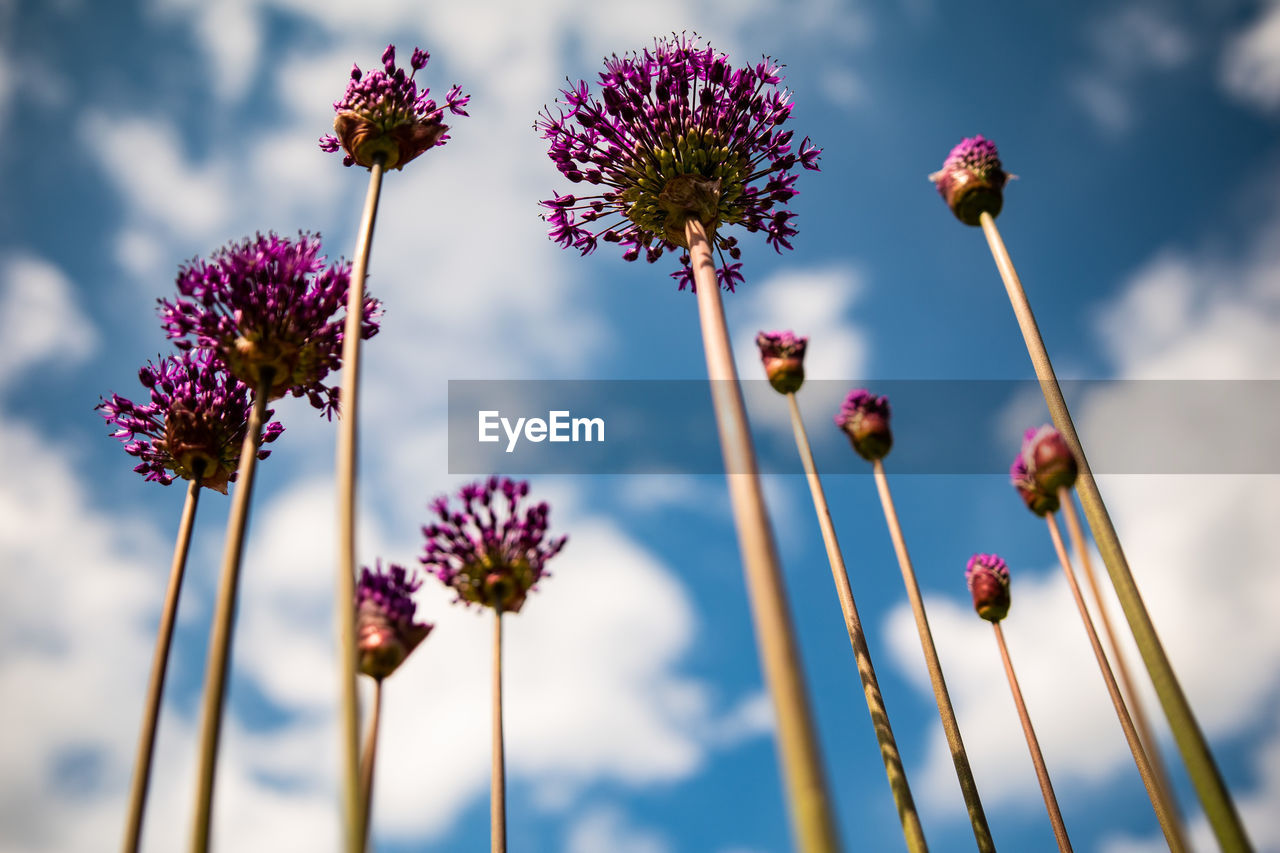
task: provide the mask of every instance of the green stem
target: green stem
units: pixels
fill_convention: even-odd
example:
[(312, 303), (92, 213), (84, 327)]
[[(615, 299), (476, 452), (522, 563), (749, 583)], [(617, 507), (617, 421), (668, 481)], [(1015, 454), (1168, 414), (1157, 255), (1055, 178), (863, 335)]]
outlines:
[(858, 672), (908, 849), (914, 853), (922, 853), (928, 849), (870, 655), (831, 515), (794, 392), (787, 396), (795, 439), (806, 475), (854, 656)]
[(758, 468), (728, 334), (709, 238), (702, 223), (690, 215), (685, 228), (694, 280), (713, 404), (716, 415), (729, 492), (762, 667), (772, 700), (777, 724), (777, 742), (798, 849), (802, 853), (830, 853), (839, 847), (810, 710), (777, 554), (759, 480)]
[(366, 733), (366, 738), (360, 765), (361, 815), (364, 822), (361, 828), (362, 845), (367, 847), (372, 820), (371, 807), (382, 698), (383, 679), (375, 678), (375, 683), (373, 703)]
[(190, 480), (179, 525), (167, 588), (158, 629), (149, 683), (144, 703), (143, 721), (135, 761), (126, 824), (123, 853), (135, 853), (139, 848), (160, 712), (179, 599), (201, 487), (201, 475), (205, 466), (201, 461), (195, 478)]
[(1020, 279), (992, 217), (984, 211), (980, 222), (1013, 308), (1055, 427), (1063, 436), (1076, 457), (1080, 469), (1076, 485), (1084, 513), (1177, 744), (1207, 818), (1223, 851), (1235, 853), (1252, 849), (1233, 802), (1203, 734), (1163, 648), (1135, 582), (1077, 434)]
[(491, 811), (491, 853), (506, 853), (507, 846), (505, 800), (505, 774), (502, 693), (502, 610), (495, 606), (494, 614), (493, 670), (492, 675), (492, 702)]
[(1057, 523), (1052, 512), (1045, 516), (1053, 544), (1085, 628), (1115, 711), (1160, 825), (1172, 853), (1185, 853), (1186, 848), (1177, 827), (1157, 790), (1148, 759), (1133, 724), (1107, 660), (1081, 592), (1070, 565)]
[(260, 374), (237, 469), (238, 473), (230, 510), (218, 591), (213, 618), (204, 690), (195, 817), (192, 848), (195, 853), (207, 853), (209, 848), (215, 772), (229, 666), (243, 548), (248, 525), (249, 511), (267, 399), (272, 386), (273, 370), (263, 369)]
[(1038, 741), (1031, 723), (1022, 693), (1012, 665), (1001, 626), (998, 622), (992, 622), (1004, 667), (1029, 749), (1060, 853), (1070, 853), (1072, 849)]
[(943, 675), (916, 578), (881, 459), (875, 459), (872, 465), (878, 492), (915, 621), (940, 717), (978, 848), (985, 853), (996, 850), (993, 842)]
[(340, 714), (339, 734), (341, 743), (343, 823), (347, 853), (362, 853), (365, 847), (362, 829), (366, 822), (361, 810), (359, 783), (359, 706), (358, 702), (355, 615), (356, 537), (357, 411), (364, 290), (383, 173), (384, 154), (376, 154), (370, 170), (370, 179), (351, 272), (342, 351), (343, 382), (340, 394), (336, 468), (338, 554), (335, 590), (335, 618), (338, 641)]

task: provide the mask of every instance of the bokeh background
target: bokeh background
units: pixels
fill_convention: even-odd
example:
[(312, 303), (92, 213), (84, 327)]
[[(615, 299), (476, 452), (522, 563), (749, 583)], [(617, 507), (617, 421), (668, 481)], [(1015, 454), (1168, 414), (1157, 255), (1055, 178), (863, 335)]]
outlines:
[[(117, 845), (154, 630), (183, 492), (143, 482), (92, 408), (108, 391), (140, 396), (136, 368), (168, 349), (154, 311), (182, 262), (257, 231), (321, 231), (330, 257), (350, 256), (366, 175), (317, 150), (353, 61), (371, 69), (388, 42), (434, 55), (420, 79), (438, 93), (456, 82), (473, 95), (470, 118), (453, 121), (452, 140), (386, 180), (369, 286), (387, 305), (381, 334), (364, 350), (360, 559), (415, 562), (428, 500), (461, 484), (447, 469), (447, 379), (695, 379), (705, 376), (694, 301), (667, 278), (675, 260), (627, 265), (607, 246), (585, 260), (548, 242), (536, 202), (565, 187), (531, 124), (568, 78), (595, 80), (603, 55), (642, 48), (669, 31), (696, 31), (741, 64), (767, 53), (786, 63), (796, 131), (823, 145), (822, 172), (801, 174), (796, 249), (784, 255), (744, 239), (746, 285), (726, 300), (743, 376), (759, 377), (752, 339), (761, 327), (810, 335), (809, 376), (874, 387), (876, 379), (1028, 379), (1033, 374), (982, 235), (954, 220), (925, 178), (963, 135), (996, 139), (1013, 181), (1000, 222), (1062, 377), (1093, 379), (1280, 379), (1280, 4), (1243, 2), (1003, 4), (792, 2), (348, 2), (307, 0), (1, 0), (0, 34), (0, 851), (108, 851)], [(571, 537), (550, 578), (509, 626), (507, 713), (510, 830), (514, 850), (578, 853), (763, 853), (791, 843), (723, 479), (709, 475), (535, 477), (532, 494), (552, 500), (552, 528)], [(1001, 475), (895, 475), (888, 468), (994, 838), (1004, 850), (1051, 850), (1052, 838), (989, 628), (970, 611), (962, 570), (972, 552), (999, 551), (1016, 573), (1007, 636), (1077, 850), (1162, 850), (1159, 834), (1042, 528)], [(331, 631), (334, 427), (297, 399), (275, 407), (287, 430), (259, 471), (214, 819), (220, 850), (337, 850), (335, 676)], [(1100, 481), (1145, 598), (1259, 850), (1280, 850), (1280, 585), (1276, 475), (1106, 476)], [(475, 851), (487, 846), (488, 622), (430, 582), (420, 600), (436, 631), (388, 685), (373, 828), (379, 851)], [(849, 849), (900, 850), (901, 838), (802, 477), (775, 475), (766, 483), (841, 832)], [(846, 473), (826, 483), (892, 719), (933, 850), (971, 850), (972, 842), (871, 477)], [(162, 725), (145, 849), (170, 852), (186, 845), (206, 639), (227, 500), (208, 492), (200, 512)], [(1075, 411), (1085, 444), (1117, 428), (1158, 441), (1168, 416), (1114, 423), (1104, 385)], [(1048, 419), (1035, 395), (983, 416), (1013, 457), (1022, 429)], [(1213, 848), (1182, 772), (1174, 779), (1198, 849)], [(787, 428), (782, 400), (755, 419), (761, 433)], [(948, 431), (950, 424), (896, 411), (902, 429)], [(811, 432), (828, 431), (832, 412), (805, 405)]]

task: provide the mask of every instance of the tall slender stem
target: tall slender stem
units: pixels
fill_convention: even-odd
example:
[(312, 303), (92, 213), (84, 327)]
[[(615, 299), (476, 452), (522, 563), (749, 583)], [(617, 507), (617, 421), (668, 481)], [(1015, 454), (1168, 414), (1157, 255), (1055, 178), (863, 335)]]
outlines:
[(359, 720), (354, 602), (356, 566), (356, 541), (357, 415), (360, 346), (363, 314), (364, 290), (383, 173), (384, 154), (376, 154), (370, 170), (370, 179), (351, 272), (343, 342), (343, 383), (341, 388), (336, 467), (338, 552), (335, 592), (335, 616), (339, 659), (340, 732), (342, 763), (342, 794), (346, 850), (350, 853), (364, 851), (363, 827), (366, 821), (360, 811), (358, 734)]
[(1034, 766), (1059, 850), (1063, 853), (1069, 853), (1072, 849), (1038, 741), (1033, 728), (1018, 681), (1013, 668), (1000, 623), (992, 622), (1004, 667)]
[(361, 816), (363, 823), (361, 830), (361, 845), (367, 848), (372, 820), (371, 809), (375, 764), (381, 712), (383, 678), (375, 678), (373, 704), (367, 726), (365, 742), (360, 764)]
[(1231, 853), (1252, 849), (1234, 804), (1204, 736), (1167, 657), (1133, 577), (1075, 429), (1024, 290), (992, 216), (983, 211), (981, 225), (1007, 291), (1053, 421), (1075, 455), (1079, 466), (1077, 488), (1084, 512), (1122, 608), (1146, 666), (1202, 806), (1222, 849)]
[(1080, 519), (1075, 509), (1070, 490), (1064, 488), (1059, 490), (1059, 497), (1069, 538), (1083, 568), (1111, 652), (1110, 659), (1113, 663), (1126, 704), (1150, 764), (1157, 789), (1176, 826), (1182, 828), (1182, 822), (1168, 774), (1134, 682), (1102, 596), (1102, 592), (1087, 549)]
[(143, 719), (134, 766), (123, 847), (124, 853), (135, 853), (139, 848), (159, 717), (179, 598), (200, 494), (204, 463), (197, 463), (200, 469), (194, 479), (190, 480), (180, 520), (166, 593), (161, 613), (149, 682), (144, 704)]
[(943, 675), (916, 578), (881, 459), (873, 461), (874, 477), (888, 528), (895, 550), (914, 617), (943, 728), (979, 850), (995, 851), (993, 842)]
[(492, 690), (493, 701), (492, 718), (491, 813), (491, 853), (506, 853), (505, 773), (502, 698), (502, 612), (500, 608), (494, 607), (494, 628)]
[(776, 716), (778, 745), (798, 849), (803, 853), (826, 853), (839, 847), (784, 587), (770, 525), (760, 485), (756, 459), (728, 334), (709, 238), (702, 223), (690, 215), (685, 226), (695, 284), (712, 398), (717, 420), (729, 494), (736, 527), (761, 662)]
[(205, 853), (209, 850), (215, 771), (229, 666), (243, 548), (247, 530), (250, 505), (267, 399), (272, 385), (273, 373), (272, 369), (261, 369), (237, 470), (238, 474), (230, 509), (218, 592), (214, 611), (204, 689), (196, 805), (192, 849), (196, 853)]
[(908, 849), (914, 853), (928, 849), (872, 662), (827, 501), (816, 467), (806, 431), (794, 393), (787, 393), (787, 397), (795, 439), (806, 475), (827, 553), (837, 594), (846, 625), (867, 704)]
[(1046, 518), (1053, 544), (1087, 633), (1110, 697), (1161, 828), (1171, 851), (1178, 853), (1187, 850), (1178, 828), (1156, 788), (1148, 759), (1134, 727), (1100, 642), (1078, 584), (1072, 571), (1055, 517), (1050, 512)]

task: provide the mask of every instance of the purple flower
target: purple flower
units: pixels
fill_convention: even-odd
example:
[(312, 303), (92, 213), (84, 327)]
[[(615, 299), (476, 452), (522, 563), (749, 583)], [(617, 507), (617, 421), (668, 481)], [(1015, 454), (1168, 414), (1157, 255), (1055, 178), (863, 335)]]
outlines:
[[(528, 482), (496, 477), (465, 486), (458, 492), (461, 510), (451, 510), (447, 498), (439, 497), (430, 505), (439, 520), (422, 528), (427, 541), (420, 562), (457, 593), (459, 600), (494, 607), (503, 612), (519, 612), (527, 593), (545, 574), (544, 564), (564, 547), (567, 536), (547, 540), (547, 519), (549, 508), (545, 502), (521, 509), (520, 502), (528, 493)], [(504, 500), (495, 500), (499, 492)]]
[(787, 203), (797, 194), (795, 166), (816, 170), (820, 150), (806, 138), (793, 148), (793, 131), (782, 129), (792, 110), (789, 90), (778, 88), (780, 67), (766, 56), (753, 67), (734, 68), (696, 37), (676, 36), (655, 40), (652, 50), (606, 58), (599, 100), (592, 96), (585, 80), (561, 91), (565, 99), (541, 112), (535, 126), (550, 143), (548, 154), (569, 182), (601, 188), (596, 194), (559, 194), (542, 203), (551, 238), (562, 246), (590, 254), (600, 241), (621, 244), (624, 260), (635, 261), (643, 251), (647, 262), (654, 262), (666, 251), (685, 250), (680, 271), (672, 274), (682, 289), (693, 286), (684, 227), (689, 216), (699, 217), (720, 255), (719, 284), (731, 291), (743, 280), (737, 238), (721, 234), (721, 226), (741, 225), (749, 232), (765, 232), (767, 242), (780, 253), (797, 232)]
[(1010, 468), (1010, 480), (1028, 508), (1037, 515), (1042, 517), (1059, 509), (1060, 503), (1056, 492), (1045, 492), (1038, 487), (1034, 479), (1029, 473), (1026, 461), (1020, 452), (1013, 461)]
[(940, 170), (929, 176), (956, 217), (966, 224), (975, 226), (980, 224), (980, 214), (984, 212), (997, 217), (1002, 207), (1002, 191), (1010, 177), (1002, 168), (995, 143), (979, 135), (972, 138), (965, 138), (952, 149)]
[(1076, 459), (1065, 440), (1055, 428), (1048, 424), (1037, 428), (1029, 428), (1025, 433), (1020, 455), (1026, 466), (1029, 475), (1041, 491), (1056, 494), (1060, 488), (1069, 488), (1074, 484), (1078, 471)]
[(968, 562), (965, 574), (967, 585), (971, 593), (975, 610), (982, 618), (992, 622), (998, 622), (1005, 618), (1010, 608), (1010, 574), (1006, 562), (996, 555), (979, 553), (972, 556)]
[(433, 628), (431, 624), (415, 622), (416, 606), (411, 595), (422, 586), (422, 580), (399, 565), (389, 564), (389, 571), (384, 571), (379, 559), (373, 570), (363, 566), (356, 587), (356, 639), (359, 671), (379, 681), (392, 674)]
[[(288, 392), (297, 398), (304, 395), (330, 418), (338, 405), (338, 389), (324, 385), (326, 374), (340, 366), (345, 316), (333, 317), (347, 305), (350, 265), (344, 262), (326, 266), (318, 238), (302, 232), (296, 242), (271, 234), (220, 247), (208, 260), (194, 259), (180, 269), (176, 283), (182, 299), (159, 301), (163, 325), (179, 349), (188, 350), (195, 346), (211, 350), (237, 378), (256, 389), (267, 378), (271, 385), (268, 399), (276, 399)], [(371, 338), (377, 331), (380, 306), (376, 299), (366, 298), (363, 308), (362, 337)]]
[(442, 105), (438, 105), (425, 87), (419, 92), (414, 77), (428, 62), (430, 54), (415, 47), (411, 60), (411, 71), (406, 75), (403, 69), (396, 66), (394, 45), (388, 45), (382, 56), (383, 70), (364, 74), (354, 64), (344, 97), (333, 105), (337, 113), (333, 124), (337, 136), (327, 135), (319, 139), (320, 148), (327, 152), (345, 150), (344, 166), (360, 165), (370, 169), (377, 154), (383, 155), (385, 169), (399, 169), (432, 147), (444, 145), (449, 138), (442, 120), (445, 108), (455, 115), (468, 116), (464, 109), (471, 99), (456, 85), (449, 90)]
[[(169, 485), (175, 476), (190, 480), (199, 478), (201, 486), (227, 494), (227, 483), (235, 481), (242, 442), (247, 431), (250, 408), (248, 386), (231, 376), (203, 350), (168, 357), (155, 364), (149, 363), (139, 371), (139, 381), (150, 391), (150, 402), (135, 403), (114, 393), (95, 407), (116, 430), (112, 435), (123, 443), (126, 452), (142, 461), (133, 469), (147, 480)], [(267, 422), (263, 430), (263, 442), (272, 442), (284, 431), (282, 424), (268, 420), (273, 413), (267, 409)], [(259, 450), (258, 459), (269, 457), (270, 450)]]
[(887, 397), (873, 395), (864, 389), (855, 389), (849, 393), (834, 419), (837, 426), (846, 432), (856, 452), (869, 462), (885, 457), (892, 447), (893, 439), (889, 423), (891, 412)]
[(794, 335), (791, 331), (771, 332), (760, 331), (757, 336), (756, 342), (759, 349), (766, 374), (773, 388), (783, 394), (795, 393), (801, 386), (805, 378), (803, 362), (807, 345), (807, 338)]

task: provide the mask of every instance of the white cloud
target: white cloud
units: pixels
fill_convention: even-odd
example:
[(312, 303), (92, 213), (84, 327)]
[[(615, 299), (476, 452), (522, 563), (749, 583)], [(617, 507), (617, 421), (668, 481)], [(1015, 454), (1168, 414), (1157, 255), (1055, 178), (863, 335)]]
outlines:
[(600, 853), (605, 850), (614, 853), (666, 853), (672, 848), (660, 835), (644, 830), (639, 830), (631, 826), (622, 812), (616, 808), (604, 806), (591, 809), (578, 818), (570, 829), (565, 846), (566, 853)]
[(1256, 21), (1232, 38), (1223, 51), (1220, 79), (1227, 92), (1245, 103), (1265, 112), (1274, 112), (1280, 108), (1280, 5), (1272, 4), (1262, 11)]
[(43, 259), (26, 255), (13, 255), (0, 261), (0, 339), (6, 343), (0, 350), (0, 391), (25, 371), (43, 362), (62, 367), (81, 363), (96, 350), (99, 340), (97, 331), (76, 304), (73, 286), (61, 269)]

